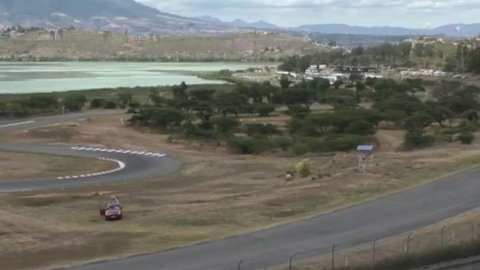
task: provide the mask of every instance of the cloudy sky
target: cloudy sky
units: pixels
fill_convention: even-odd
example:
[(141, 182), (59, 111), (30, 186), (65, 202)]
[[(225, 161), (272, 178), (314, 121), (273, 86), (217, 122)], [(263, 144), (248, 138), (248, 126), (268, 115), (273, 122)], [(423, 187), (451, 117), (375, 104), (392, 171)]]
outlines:
[(419, 28), (426, 27), (434, 27), (454, 23), (473, 23), (480, 22), (480, 0), (135, 0), (167, 12), (185, 16), (191, 16), (210, 15), (225, 20), (232, 20), (238, 18), (248, 21), (254, 21), (262, 19), (284, 27), (297, 26), (303, 24), (343, 23), (352, 25), (373, 26), (399, 26)]

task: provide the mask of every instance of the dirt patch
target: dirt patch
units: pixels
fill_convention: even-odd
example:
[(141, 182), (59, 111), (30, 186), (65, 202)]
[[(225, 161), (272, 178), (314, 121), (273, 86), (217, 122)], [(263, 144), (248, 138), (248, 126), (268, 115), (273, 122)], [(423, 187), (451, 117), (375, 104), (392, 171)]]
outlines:
[(64, 157), (39, 154), (32, 154), (12, 152), (0, 152), (0, 181), (5, 180), (14, 180), (37, 179), (53, 178), (71, 175), (79, 175), (97, 172), (107, 171), (116, 168), (118, 165), (114, 163), (91, 158)]
[[(380, 131), (378, 141), (387, 141), (369, 165), (365, 174), (356, 173), (358, 153), (339, 153), (332, 155), (310, 155), (302, 157), (292, 157), (285, 154), (270, 156), (238, 156), (228, 154), (224, 148), (207, 144), (166, 143), (167, 135), (156, 133), (146, 129), (138, 129), (123, 126), (120, 121), (120, 115), (42, 128), (36, 130), (3, 134), (3, 140), (19, 142), (35, 142), (109, 147), (136, 150), (166, 152), (183, 161), (185, 167), (172, 175), (147, 182), (120, 184), (104, 187), (88, 187), (65, 191), (33, 192), (0, 196), (0, 204), (8, 206), (0, 209), (0, 246), (7, 247), (0, 252), (0, 259), (5, 269), (30, 269), (33, 264), (38, 267), (82, 263), (86, 261), (150, 252), (262, 228), (323, 213), (434, 179), (443, 175), (480, 163), (479, 144), (464, 146), (456, 143), (413, 152), (397, 152), (393, 151), (404, 136), (402, 132)], [(105, 223), (98, 214), (98, 205), (108, 199), (111, 194), (117, 195), (125, 207), (125, 218), (122, 222)], [(311, 165), (312, 177), (285, 182), (284, 173), (306, 157)], [(62, 134), (65, 128), (72, 129), (71, 136), (62, 141), (55, 140), (56, 131)], [(20, 253), (22, 249), (28, 250), (28, 263), (23, 255), (10, 259), (15, 252)], [(115, 242), (110, 236), (111, 231), (122, 235), (122, 243)], [(93, 234), (98, 248), (95, 253), (88, 249)], [(76, 235), (77, 242), (71, 245), (72, 239), (63, 235)], [(48, 131), (50, 135), (44, 137), (42, 131)], [(56, 256), (44, 256), (47, 251)], [(107, 250), (103, 245), (116, 247)]]

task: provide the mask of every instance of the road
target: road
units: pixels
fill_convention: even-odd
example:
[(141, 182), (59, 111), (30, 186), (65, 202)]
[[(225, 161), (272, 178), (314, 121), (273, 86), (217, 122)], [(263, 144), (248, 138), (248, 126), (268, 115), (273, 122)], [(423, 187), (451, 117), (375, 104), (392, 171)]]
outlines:
[[(152, 270), (166, 269), (171, 270), (216, 270), (237, 269), (238, 262), (243, 260), (242, 269), (262, 269), (288, 262), (289, 257), (297, 253), (296, 260), (329, 253), (332, 246), (336, 245), (338, 249), (356, 246), (369, 242), (376, 238), (383, 238), (417, 229), (455, 216), (480, 206), (480, 185), (479, 181), (480, 167), (425, 185), (353, 207), (314, 218), (306, 220), (208, 243), (153, 254), (71, 268), (75, 270), (129, 270), (133, 269)], [(63, 120), (63, 118), (49, 118), (46, 122)], [(68, 149), (55, 150), (67, 154)], [(112, 181), (122, 175), (112, 175)], [(47, 151), (44, 149), (31, 148), (35, 151)], [(131, 174), (143, 174), (137, 170)], [(25, 151), (29, 151), (29, 146), (25, 146)], [(127, 166), (130, 161), (125, 159)], [(114, 155), (119, 159), (124, 157)], [(141, 165), (144, 161), (138, 161)]]
[[(168, 174), (179, 169), (181, 165), (178, 161), (158, 153), (141, 152), (133, 154), (122, 149), (115, 149), (89, 148), (80, 150), (74, 149), (70, 146), (54, 146), (15, 144), (0, 142), (0, 150), (57, 155), (111, 159), (124, 165), (124, 167), (116, 171), (95, 175), (96, 171), (87, 176), (77, 176), (59, 179), (33, 179), (26, 181), (4, 181), (0, 182), (0, 193), (44, 189), (77, 187), (101, 183), (108, 183), (120, 181), (148, 179), (152, 177), (156, 177)], [(0, 132), (31, 128), (46, 125), (71, 121), (92, 117), (100, 116), (108, 114), (104, 112), (95, 113), (77, 114), (72, 114), (44, 117), (39, 117), (25, 120), (9, 121), (0, 121)]]
[(480, 268), (480, 264), (470, 264), (472, 265), (468, 265), (459, 267), (448, 268), (444, 268), (441, 270), (479, 270)]

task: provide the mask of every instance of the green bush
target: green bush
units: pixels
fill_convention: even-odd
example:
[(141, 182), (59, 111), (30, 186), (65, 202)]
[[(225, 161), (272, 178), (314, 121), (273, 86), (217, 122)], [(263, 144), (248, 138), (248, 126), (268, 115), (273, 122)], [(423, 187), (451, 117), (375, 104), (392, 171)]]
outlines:
[(104, 104), (103, 108), (106, 109), (115, 109), (117, 108), (117, 104), (114, 102), (112, 101), (108, 101)]
[(232, 152), (240, 154), (258, 154), (267, 151), (275, 149), (276, 145), (272, 141), (267, 139), (249, 138), (241, 138), (235, 137), (237, 138), (232, 138), (227, 141), (227, 146)]
[(94, 99), (90, 102), (90, 108), (95, 109), (101, 108), (105, 105), (106, 101), (107, 100), (103, 99), (96, 98)]
[(244, 127), (246, 128), (246, 132), (248, 136), (253, 136), (257, 135), (266, 136), (271, 136), (279, 133), (277, 126), (270, 124), (248, 124)]
[(299, 173), (299, 175), (303, 178), (305, 178), (309, 176), (310, 175), (310, 171), (308, 167), (308, 165), (303, 166), (300, 170)]
[(286, 137), (278, 137), (274, 139), (276, 145), (284, 151), (285, 151), (292, 146), (292, 140), (290, 138)]
[(357, 148), (357, 146), (366, 143), (368, 139), (367, 137), (355, 135), (345, 135), (337, 137), (336, 137), (325, 140), (324, 145), (324, 151), (330, 152), (337, 151), (349, 151)]
[(468, 145), (472, 143), (474, 141), (475, 137), (473, 133), (461, 133), (458, 138), (459, 138), (460, 141), (464, 144), (468, 144)]
[(434, 136), (425, 135), (421, 133), (407, 133), (405, 136), (405, 146), (410, 149), (414, 148), (425, 147), (432, 145), (435, 140)]
[(275, 106), (271, 104), (261, 103), (259, 103), (254, 105), (254, 109), (259, 115), (260, 116), (267, 116), (271, 113), (275, 111)]
[(229, 117), (216, 117), (212, 119), (212, 123), (216, 126), (217, 132), (224, 134), (231, 133), (233, 129), (234, 129), (240, 125), (240, 123), (238, 119)]
[(310, 148), (307, 144), (303, 143), (304, 144), (296, 144), (292, 146), (292, 150), (293, 154), (298, 155), (302, 155), (310, 152)]
[(350, 124), (346, 130), (347, 135), (348, 134), (355, 134), (365, 136), (374, 135), (376, 132), (375, 126), (372, 124), (364, 120), (360, 120)]

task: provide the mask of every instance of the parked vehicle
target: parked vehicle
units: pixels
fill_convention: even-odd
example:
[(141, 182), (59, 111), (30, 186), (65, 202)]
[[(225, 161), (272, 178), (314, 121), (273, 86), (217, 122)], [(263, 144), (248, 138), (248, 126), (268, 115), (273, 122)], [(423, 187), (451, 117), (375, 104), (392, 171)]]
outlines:
[(105, 204), (100, 206), (100, 215), (104, 217), (106, 221), (115, 220), (121, 220), (123, 216), (123, 208), (118, 199), (114, 196), (112, 196), (109, 201)]

